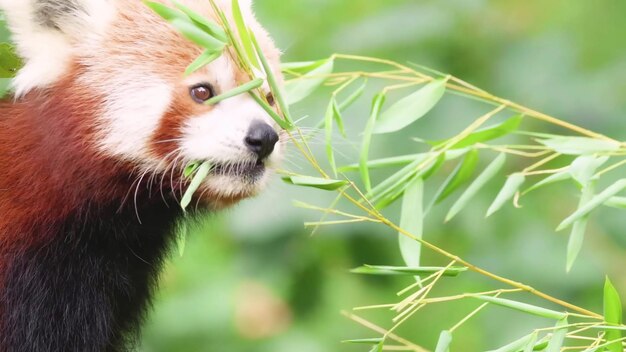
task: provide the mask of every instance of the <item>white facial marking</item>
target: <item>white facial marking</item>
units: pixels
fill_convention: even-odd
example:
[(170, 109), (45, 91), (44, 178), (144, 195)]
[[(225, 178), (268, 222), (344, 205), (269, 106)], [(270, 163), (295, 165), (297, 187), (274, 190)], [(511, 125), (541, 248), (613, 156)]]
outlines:
[(159, 126), (162, 118), (171, 104), (172, 96), (172, 87), (157, 77), (149, 74), (136, 73), (136, 78), (131, 75), (118, 78), (119, 82), (108, 82), (116, 89), (102, 92), (107, 97), (99, 125), (102, 127), (104, 136), (100, 143), (100, 147), (105, 153), (133, 160), (150, 160), (152, 157), (147, 149), (150, 139)]
[[(53, 83), (63, 76), (68, 67), (75, 50), (83, 50), (88, 47), (93, 47), (102, 37), (108, 25), (115, 15), (115, 8), (112, 1), (104, 0), (82, 0), (80, 4), (86, 12), (69, 13), (57, 19), (62, 23), (56, 23), (57, 28), (52, 28), (42, 25), (36, 14), (36, 0), (0, 0), (0, 8), (5, 14), (20, 56), (24, 58), (25, 65), (18, 73), (13, 82), (16, 96), (20, 96), (37, 87), (45, 87)], [(80, 42), (80, 49), (72, 44)]]
[(235, 197), (243, 194), (248, 195), (255, 192), (264, 187), (267, 182), (268, 175), (264, 174), (261, 179), (257, 180), (252, 184), (243, 180), (243, 179), (221, 175), (215, 175), (208, 178), (203, 186), (223, 197)]
[(192, 160), (208, 160), (220, 163), (256, 162), (256, 158), (247, 148), (244, 141), (253, 121), (260, 120), (272, 125), (269, 117), (263, 109), (257, 105), (255, 101), (245, 95), (236, 97), (225, 100), (216, 105), (211, 112), (190, 118), (183, 129), (182, 143), (181, 147), (183, 155)]
[[(71, 51), (62, 35), (52, 32), (33, 32), (25, 35), (16, 35), (20, 40), (30, 43), (26, 46), (21, 47), (20, 54), (27, 59), (24, 66), (15, 77), (12, 83), (17, 97), (22, 96), (34, 88), (47, 86), (58, 80), (65, 73), (71, 57)], [(30, 55), (29, 52), (35, 52), (36, 49), (36, 54)]]

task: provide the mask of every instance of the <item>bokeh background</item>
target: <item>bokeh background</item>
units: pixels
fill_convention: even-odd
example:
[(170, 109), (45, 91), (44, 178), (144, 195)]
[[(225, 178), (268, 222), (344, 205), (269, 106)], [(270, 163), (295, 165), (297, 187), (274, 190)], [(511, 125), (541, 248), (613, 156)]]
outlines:
[[(626, 105), (626, 2), (619, 0), (587, 1), (557, 0), (289, 0), (256, 0), (256, 11), (285, 53), (285, 60), (301, 61), (322, 58), (336, 52), (374, 56), (423, 64), (455, 75), (496, 94), (622, 140), (626, 139), (625, 117)], [(328, 228), (311, 237), (302, 221), (317, 220), (320, 215), (291, 207), (294, 198), (327, 207), (334, 195), (288, 187), (277, 180), (264, 195), (208, 220), (191, 234), (184, 257), (174, 256), (167, 266), (153, 312), (148, 316), (140, 351), (151, 352), (205, 351), (288, 352), (366, 351), (368, 347), (339, 344), (342, 339), (374, 337), (378, 335), (341, 316), (340, 311), (361, 305), (395, 302), (395, 292), (411, 282), (406, 279), (375, 278), (350, 275), (347, 270), (365, 263), (401, 265), (396, 234), (382, 227), (357, 225)], [(448, 202), (428, 216), (426, 239), (496, 273), (530, 285), (598, 312), (602, 309), (601, 289), (607, 273), (621, 292), (626, 292), (626, 243), (624, 213), (607, 208), (593, 217), (581, 256), (570, 274), (565, 272), (566, 233), (554, 233), (555, 226), (577, 205), (576, 188), (566, 183), (524, 198), (522, 209), (505, 208), (498, 216), (484, 220), (484, 212), (502, 184), (502, 179), (483, 192), (464, 213), (448, 225), (442, 222)], [(374, 156), (390, 156), (418, 151), (411, 137), (438, 139), (453, 135), (485, 110), (483, 106), (447, 96), (439, 107), (403, 135), (376, 140)], [(496, 307), (474, 317), (454, 334), (453, 351), (480, 351), (494, 348), (552, 322), (532, 319)], [(432, 350), (439, 334), (477, 306), (479, 302), (463, 301), (422, 310), (397, 333)], [(469, 273), (443, 283), (436, 295), (499, 288), (493, 282)], [(366, 118), (373, 90), (346, 115), (350, 132), (357, 139)], [(327, 98), (322, 89), (317, 96), (293, 108), (297, 116), (309, 115), (312, 126), (322, 115)], [(388, 328), (390, 316), (386, 311), (362, 315)], [(354, 156), (355, 144), (341, 141), (336, 148), (348, 158)], [(284, 167), (297, 169), (303, 163), (292, 150)], [(434, 265), (448, 264), (430, 252), (424, 252), (424, 263)], [(398, 220), (397, 206), (385, 211), (390, 219)]]

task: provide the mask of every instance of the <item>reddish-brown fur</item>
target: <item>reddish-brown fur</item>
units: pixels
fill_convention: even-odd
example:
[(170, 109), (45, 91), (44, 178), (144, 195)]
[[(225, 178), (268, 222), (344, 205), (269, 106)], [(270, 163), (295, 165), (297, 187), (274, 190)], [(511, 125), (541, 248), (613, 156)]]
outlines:
[[(90, 203), (105, 202), (123, 195), (132, 182), (128, 177), (131, 173), (129, 166), (105, 157), (88, 146), (95, 137), (95, 131), (90, 122), (102, 100), (87, 88), (73, 85), (72, 75), (49, 89), (33, 91), (17, 102), (6, 100), (0, 101), (0, 170), (0, 211), (3, 215), (0, 219), (0, 252), (17, 251), (40, 245), (49, 239), (47, 229), (50, 225), (63, 219), (78, 208), (88, 208)], [(17, 236), (22, 233), (34, 236)], [(0, 265), (7, 265), (5, 261), (0, 261)]]

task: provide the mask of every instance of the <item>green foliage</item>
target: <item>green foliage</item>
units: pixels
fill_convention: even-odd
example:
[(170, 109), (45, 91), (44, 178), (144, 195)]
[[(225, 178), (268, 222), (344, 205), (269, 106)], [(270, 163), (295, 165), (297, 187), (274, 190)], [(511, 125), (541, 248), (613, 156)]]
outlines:
[[(459, 141), (454, 143), (450, 148), (451, 149), (465, 148), (481, 143), (492, 141), (511, 134), (518, 130), (523, 119), (523, 116), (515, 116), (498, 125), (479, 130), (465, 137)], [(442, 146), (449, 142), (449, 140), (440, 141), (431, 143), (436, 146)]]
[(447, 331), (442, 331), (441, 333), (435, 349), (435, 352), (449, 352), (450, 350), (450, 345), (452, 342), (452, 336), (451, 332)]
[[(605, 283), (604, 290), (604, 318), (606, 322), (615, 326), (622, 325), (623, 314), (621, 300), (619, 294), (607, 276)], [(611, 352), (623, 352), (622, 341), (622, 334), (620, 330), (612, 329), (607, 329), (605, 333), (606, 335), (606, 339), (610, 344), (606, 347)]]
[(548, 343), (546, 350), (548, 352), (559, 352), (563, 348), (566, 336), (568, 332), (568, 321), (567, 317), (564, 317), (558, 321), (555, 327), (555, 330), (551, 338)]
[(404, 193), (401, 214), (400, 227), (415, 237), (415, 239), (406, 236), (402, 233), (399, 233), (399, 242), (401, 255), (404, 261), (407, 266), (416, 267), (420, 266), (421, 260), (421, 244), (417, 239), (422, 239), (423, 235), (423, 229), (424, 211), (423, 207), (424, 195), (424, 183), (421, 178), (417, 178), (411, 181)]
[(384, 93), (380, 93), (375, 96), (372, 106), (371, 114), (365, 129), (361, 150), (360, 161), (359, 163), (360, 167), (361, 178), (364, 184), (366, 191), (372, 192), (372, 188), (371, 183), (368, 165), (370, 148), (371, 146), (372, 136), (380, 113), (386, 97)]
[(509, 176), (506, 181), (500, 192), (490, 207), (487, 212), (487, 216), (489, 217), (502, 208), (506, 202), (512, 199), (526, 180), (526, 177), (521, 173), (516, 173)]
[(349, 182), (344, 180), (336, 180), (324, 178), (320, 178), (308, 176), (288, 176), (283, 178), (284, 181), (294, 185), (316, 188), (330, 191), (339, 189), (349, 184)]
[(356, 274), (379, 275), (429, 275), (441, 273), (442, 276), (456, 277), (461, 273), (467, 271), (467, 268), (463, 267), (409, 267), (411, 266), (403, 267), (382, 266), (367, 265), (350, 270), (351, 272)]
[(536, 306), (511, 300), (488, 296), (478, 295), (473, 297), (490, 303), (517, 310), (521, 312), (539, 316), (542, 317), (551, 319), (560, 320), (565, 319), (568, 315), (565, 313), (559, 312)]
[(407, 127), (419, 119), (425, 116), (428, 112), (434, 108), (444, 95), (446, 88), (446, 79), (439, 79), (430, 83), (416, 92), (402, 99), (391, 106), (384, 113), (383, 112), (377, 122), (373, 132), (378, 134), (396, 132)]
[(583, 204), (571, 215), (567, 218), (558, 226), (557, 231), (562, 230), (570, 226), (579, 220), (585, 217), (594, 210), (602, 205), (622, 191), (626, 188), (626, 179), (622, 179), (617, 181), (600, 193), (592, 198), (587, 202)]
[(0, 10), (0, 99), (9, 91), (12, 79), (22, 65), (22, 61), (17, 54), (13, 45), (11, 42), (10, 33), (5, 22), (3, 13)]
[(473, 182), (459, 198), (450, 209), (446, 217), (446, 221), (449, 221), (457, 215), (461, 210), (465, 208), (481, 189), (502, 170), (506, 161), (506, 154), (501, 154), (495, 158)]
[(288, 104), (294, 104), (306, 98), (323, 84), (326, 80), (326, 76), (332, 72), (334, 67), (334, 60), (320, 60), (315, 62), (297, 63), (283, 66), (283, 68), (286, 72), (295, 73), (298, 78), (289, 82), (285, 86), (286, 99)]

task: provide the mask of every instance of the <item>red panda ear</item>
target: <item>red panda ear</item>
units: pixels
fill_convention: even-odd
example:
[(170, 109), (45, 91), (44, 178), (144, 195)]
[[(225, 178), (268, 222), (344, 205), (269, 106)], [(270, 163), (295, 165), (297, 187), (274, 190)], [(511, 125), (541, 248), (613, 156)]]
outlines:
[(47, 86), (59, 79), (67, 69), (73, 50), (100, 39), (115, 12), (115, 0), (0, 0), (0, 8), (4, 13), (19, 53), (25, 61), (25, 65), (20, 71), (14, 81), (14, 86), (17, 96), (22, 95), (34, 88)]

